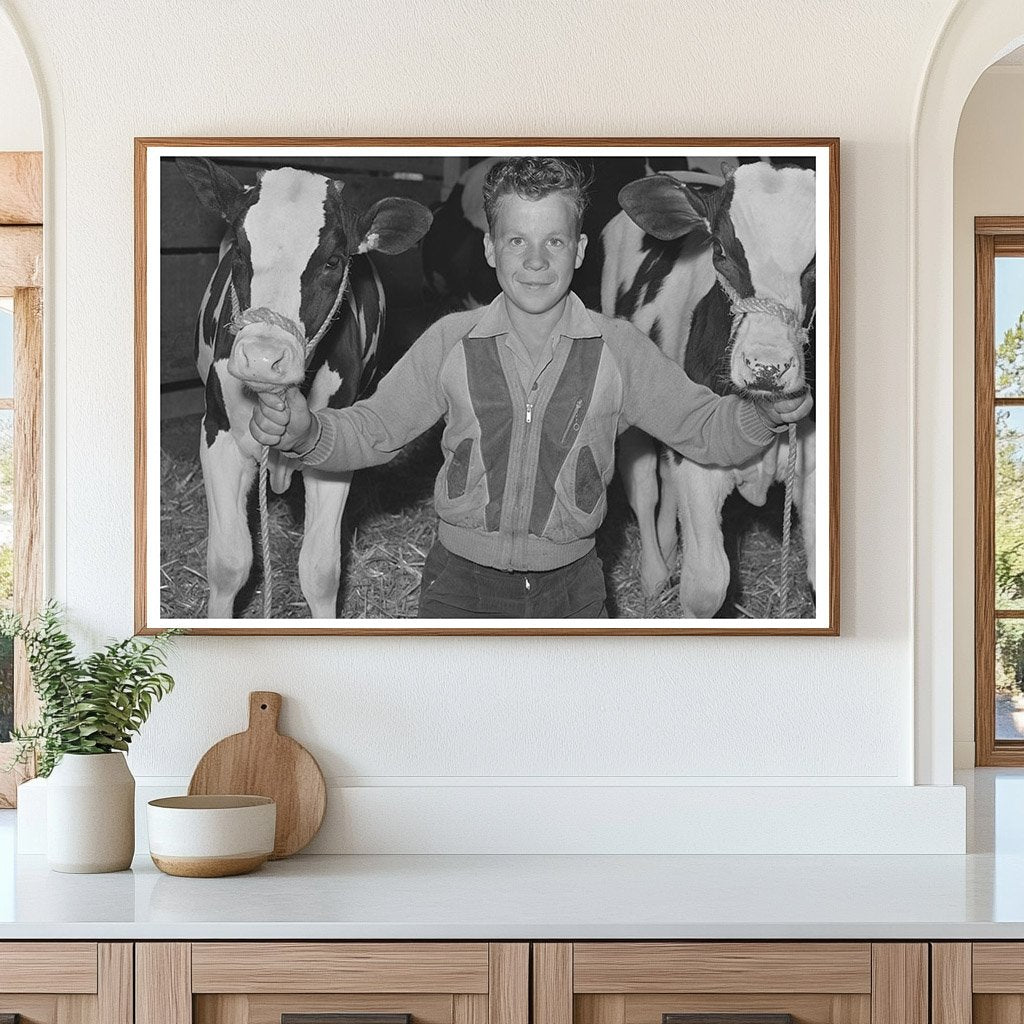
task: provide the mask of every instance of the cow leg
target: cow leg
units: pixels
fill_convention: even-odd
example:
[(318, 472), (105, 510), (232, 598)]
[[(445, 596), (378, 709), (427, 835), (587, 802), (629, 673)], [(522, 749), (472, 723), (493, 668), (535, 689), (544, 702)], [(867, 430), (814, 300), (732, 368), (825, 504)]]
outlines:
[(247, 498), (255, 477), (256, 463), (251, 457), (242, 452), (231, 433), (226, 431), (217, 434), (212, 444), (208, 446), (204, 432), (199, 448), (209, 517), (207, 568), (209, 595), (207, 614), (209, 618), (232, 618), (236, 596), (248, 578), (252, 567), (253, 551), (247, 516)]
[(304, 534), (299, 557), (299, 579), (301, 588), (313, 618), (330, 619), (337, 617), (337, 600), (341, 568), (341, 523), (352, 480), (352, 472), (324, 474), (306, 468), (303, 473), (305, 489), (305, 515)]
[(799, 456), (802, 466), (799, 483), (800, 487), (797, 498), (803, 542), (806, 558), (807, 577), (812, 589), (816, 587), (816, 520), (815, 503), (816, 495), (815, 424), (806, 420), (800, 425), (798, 439), (801, 449)]
[(669, 574), (659, 546), (655, 522), (655, 513), (658, 501), (657, 456), (653, 440), (646, 434), (635, 428), (629, 428), (619, 437), (618, 464), (628, 501), (637, 518), (641, 541), (640, 573), (643, 592), (648, 598), (657, 595), (668, 582)]
[(730, 573), (729, 561), (725, 551), (721, 520), (722, 507), (735, 482), (732, 470), (698, 465), (685, 458), (679, 461), (671, 460), (671, 473), (678, 504), (681, 545), (679, 600), (681, 618), (713, 618), (724, 602), (728, 588)]
[(659, 459), (658, 468), (660, 482), (660, 500), (657, 519), (657, 536), (661, 555), (670, 572), (677, 559), (679, 537), (678, 532), (678, 501), (675, 487), (672, 483), (669, 461), (677, 457), (673, 453), (669, 453), (666, 458)]

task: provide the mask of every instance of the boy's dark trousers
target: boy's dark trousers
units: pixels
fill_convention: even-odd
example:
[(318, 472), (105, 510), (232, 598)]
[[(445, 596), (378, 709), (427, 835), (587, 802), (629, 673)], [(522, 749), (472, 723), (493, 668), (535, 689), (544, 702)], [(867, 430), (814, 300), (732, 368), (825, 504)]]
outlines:
[(558, 569), (536, 572), (504, 571), (479, 564), (451, 553), (439, 541), (435, 541), (425, 562), (420, 589), (419, 618), (607, 618), (605, 582), (601, 562), (594, 549), (576, 561)]

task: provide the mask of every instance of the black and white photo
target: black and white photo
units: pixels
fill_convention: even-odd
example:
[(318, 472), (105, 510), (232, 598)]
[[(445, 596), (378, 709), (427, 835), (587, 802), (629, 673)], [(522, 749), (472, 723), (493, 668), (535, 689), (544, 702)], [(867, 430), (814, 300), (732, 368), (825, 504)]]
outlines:
[(137, 627), (146, 632), (178, 625), (199, 632), (486, 633), (837, 633), (838, 339), (838, 142), (834, 140), (524, 140), (293, 140), (139, 139), (137, 145)]

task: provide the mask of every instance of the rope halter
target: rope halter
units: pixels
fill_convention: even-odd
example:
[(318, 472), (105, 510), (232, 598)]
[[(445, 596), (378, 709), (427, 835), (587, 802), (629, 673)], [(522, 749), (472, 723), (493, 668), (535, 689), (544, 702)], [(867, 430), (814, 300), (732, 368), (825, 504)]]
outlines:
[(794, 332), (804, 348), (809, 345), (810, 337), (809, 329), (803, 326), (802, 320), (796, 311), (782, 303), (762, 296), (741, 297), (724, 275), (716, 269), (716, 275), (720, 285), (730, 301), (730, 309), (734, 317), (729, 340), (730, 350), (744, 316), (751, 314), (764, 314), (780, 321)]
[(228, 329), (231, 334), (236, 335), (243, 329), (252, 324), (263, 323), (276, 327), (292, 335), (303, 349), (306, 356), (315, 348), (330, 326), (346, 294), (351, 264), (351, 258), (346, 264), (340, 287), (331, 308), (315, 336), (311, 339), (307, 337), (304, 325), (267, 307), (252, 307), (240, 311), (237, 295), (233, 281), (230, 289), (232, 308), (232, 317)]

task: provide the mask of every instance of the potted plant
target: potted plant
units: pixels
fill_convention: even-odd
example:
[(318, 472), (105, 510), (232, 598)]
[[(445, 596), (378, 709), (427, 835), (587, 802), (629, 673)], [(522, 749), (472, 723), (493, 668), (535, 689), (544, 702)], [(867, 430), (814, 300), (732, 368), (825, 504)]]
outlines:
[(169, 641), (177, 629), (150, 638), (132, 637), (106, 646), (82, 658), (76, 656), (73, 643), (63, 625), (57, 604), (50, 602), (35, 620), (25, 623), (12, 611), (0, 613), (0, 635), (22, 640), (41, 712), (37, 722), (11, 732), (18, 752), (11, 766), (36, 757), (37, 774), (47, 778), (47, 858), (51, 869), (67, 872), (103, 872), (129, 868), (134, 852), (134, 779), (123, 756), (130, 742), (152, 711), (152, 705), (173, 689), (173, 678), (163, 670)]

